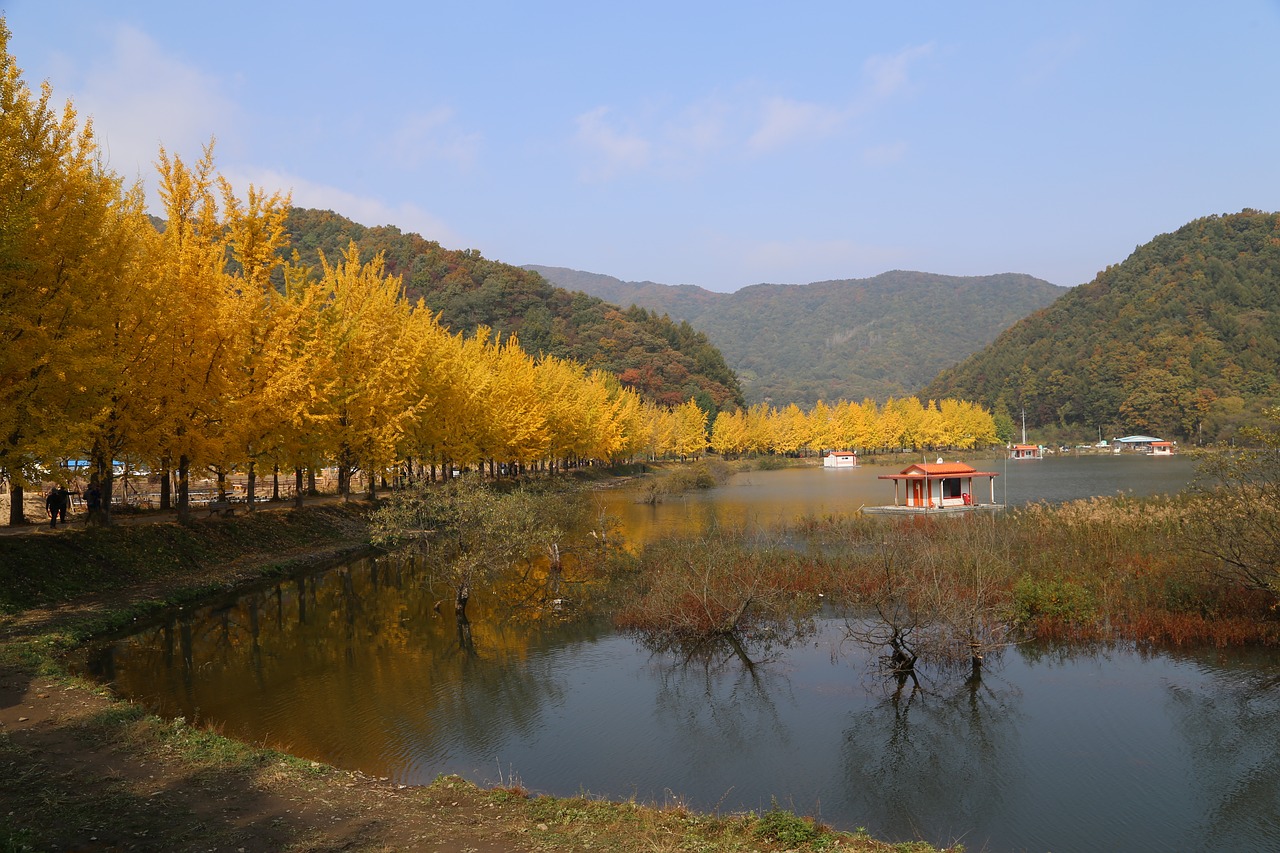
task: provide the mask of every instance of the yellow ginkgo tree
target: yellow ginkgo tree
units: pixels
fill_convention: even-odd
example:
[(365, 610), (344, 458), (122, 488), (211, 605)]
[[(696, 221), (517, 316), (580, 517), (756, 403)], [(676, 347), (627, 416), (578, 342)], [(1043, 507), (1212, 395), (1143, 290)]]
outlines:
[(47, 83), (37, 95), (27, 87), (8, 48), (10, 32), (0, 18), (0, 473), (11, 487), (10, 523), (23, 523), (23, 490), (48, 475), (57, 478), (56, 463), (76, 452), (84, 436), (84, 426), (97, 402), (90, 391), (103, 364), (95, 348), (104, 316), (101, 310), (132, 263), (141, 208), (139, 192), (123, 192), (121, 181), (103, 167), (90, 122), (80, 123), (70, 102), (57, 110)]
[(276, 289), (271, 275), (284, 264), (280, 253), (289, 244), (285, 228), (290, 198), (277, 194), (268, 195), (250, 185), (245, 202), (237, 198), (228, 182), (220, 179), (227, 238), (235, 265), (218, 319), (228, 335), (226, 404), (223, 411), (226, 427), (219, 468), (225, 471), (241, 463), (246, 469), (246, 503), (253, 510), (260, 461), (276, 459), (298, 398), (305, 393), (308, 377), (303, 369), (305, 352), (295, 344), (307, 332), (306, 318), (297, 312), (298, 305)]
[(372, 490), (378, 477), (394, 465), (402, 437), (415, 408), (417, 363), (420, 354), (413, 345), (411, 305), (403, 298), (400, 278), (385, 273), (385, 263), (381, 254), (362, 264), (354, 241), (335, 265), (322, 256), (322, 300), (315, 344), (324, 351), (317, 363), (325, 371), (315, 378), (326, 410), (328, 433), (337, 467), (339, 493), (350, 495), (352, 473), (362, 469)]

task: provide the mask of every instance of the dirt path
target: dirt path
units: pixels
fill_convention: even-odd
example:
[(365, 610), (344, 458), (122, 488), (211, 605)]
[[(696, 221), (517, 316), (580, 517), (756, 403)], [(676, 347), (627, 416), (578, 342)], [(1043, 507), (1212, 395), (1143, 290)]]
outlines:
[(32, 845), (5, 849), (88, 851), (314, 851), (359, 850), (492, 851), (528, 850), (519, 837), (530, 831), (517, 808), (506, 808), (461, 780), (446, 780), (425, 788), (402, 789), (380, 780), (319, 766), (309, 768), (284, 758), (266, 759), (247, 767), (194, 761), (184, 740), (201, 737), (118, 708), (119, 703), (84, 687), (49, 678), (22, 678), (10, 673), (0, 677), (0, 789), (12, 838)]
[[(523, 841), (531, 829), (517, 798), (509, 804), (460, 780), (443, 780), (424, 788), (406, 788), (381, 780), (252, 749), (185, 726), (160, 720), (90, 684), (62, 673), (38, 674), (12, 660), (23, 643), (44, 642), (52, 630), (141, 601), (163, 599), (171, 584), (160, 582), (88, 596), (0, 619), (0, 637), (10, 661), (0, 666), (0, 849), (78, 851), (274, 851), (401, 850), (494, 852), (536, 849)], [(255, 578), (253, 561), (232, 561), (202, 579), (229, 587)], [(344, 551), (342, 546), (331, 546), (293, 555), (296, 563), (329, 561)]]

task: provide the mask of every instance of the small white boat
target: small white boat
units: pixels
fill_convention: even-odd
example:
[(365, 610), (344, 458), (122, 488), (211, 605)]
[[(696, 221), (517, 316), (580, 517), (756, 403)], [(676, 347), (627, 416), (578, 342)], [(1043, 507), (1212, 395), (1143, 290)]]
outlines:
[(823, 464), (823, 468), (856, 468), (860, 466), (856, 452), (848, 451), (831, 451), (824, 457)]

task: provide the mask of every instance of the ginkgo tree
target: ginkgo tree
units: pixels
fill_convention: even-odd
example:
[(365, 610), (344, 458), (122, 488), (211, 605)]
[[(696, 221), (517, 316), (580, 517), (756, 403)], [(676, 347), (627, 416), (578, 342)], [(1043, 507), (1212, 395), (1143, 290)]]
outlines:
[(10, 523), (23, 523), (23, 489), (39, 483), (39, 470), (54, 471), (58, 462), (73, 453), (96, 401), (90, 393), (95, 373), (103, 368), (94, 348), (103, 318), (97, 309), (118, 283), (123, 284), (134, 255), (133, 242), (142, 213), (140, 193), (124, 190), (121, 180), (103, 167), (90, 121), (81, 124), (70, 101), (59, 110), (46, 83), (36, 95), (27, 87), (8, 48), (10, 31), (0, 18), (0, 396), (0, 470), (10, 486)]
[[(894, 400), (775, 410), (760, 403), (743, 412), (721, 412), (709, 437), (706, 401), (646, 401), (608, 372), (524, 351), (518, 339), (481, 328), (468, 336), (449, 331), (421, 301), (412, 305), (381, 254), (362, 260), (355, 245), (311, 270), (300, 265), (287, 237), (290, 197), (250, 185), (243, 197), (215, 171), (212, 140), (192, 163), (160, 147), (156, 163), (162, 228), (152, 226), (140, 184), (129, 187), (105, 168), (89, 122), (80, 122), (71, 104), (56, 109), (48, 86), (31, 93), (8, 51), (9, 33), (0, 19), (0, 466), (12, 490), (10, 521), (22, 521), (22, 489), (58, 474), (62, 459), (90, 458), (109, 515), (116, 460), (137, 461), (159, 472), (162, 505), (167, 505), (172, 472), (176, 472), (178, 514), (189, 517), (192, 479), (211, 469), (224, 486), (231, 472), (245, 473), (250, 508), (264, 467), (292, 469), (300, 500), (303, 470), (336, 464), (340, 493), (349, 494), (354, 472), (362, 472), (371, 491), (382, 477), (420, 465), (452, 473), (455, 466), (521, 473), (534, 465), (554, 471), (586, 461), (698, 457), (710, 443), (717, 452), (803, 452), (836, 444), (872, 448), (910, 445), (981, 446), (993, 435), (988, 412), (959, 401)], [(683, 366), (672, 365), (666, 377), (671, 388), (683, 381)]]
[(156, 401), (160, 425), (154, 454), (166, 472), (172, 466), (178, 477), (177, 510), (185, 519), (190, 509), (190, 483), (193, 469), (224, 459), (228, 430), (224, 407), (233, 389), (230, 376), (233, 335), (218, 316), (232, 286), (227, 270), (227, 234), (214, 190), (213, 149), (212, 141), (192, 167), (161, 148), (159, 155), (160, 198), (167, 218), (154, 271), (166, 296), (166, 320), (155, 341), (167, 380)]
[(322, 298), (316, 345), (323, 350), (319, 362), (324, 373), (314, 378), (325, 409), (326, 425), (338, 471), (338, 493), (349, 496), (352, 472), (362, 469), (372, 490), (377, 476), (395, 464), (397, 446), (416, 402), (415, 367), (420, 354), (410, 331), (412, 308), (403, 297), (400, 278), (387, 275), (382, 255), (362, 264), (353, 241), (344, 255), (333, 265), (322, 256)]
[(712, 449), (726, 456), (744, 453), (793, 453), (838, 448), (876, 450), (907, 447), (936, 449), (947, 448), (967, 449), (990, 446), (999, 442), (992, 414), (981, 406), (961, 400), (922, 401), (914, 397), (887, 400), (882, 407), (869, 398), (857, 404), (842, 400), (831, 406), (819, 401), (808, 414), (792, 404), (780, 411), (759, 403), (744, 411), (721, 412), (716, 419), (710, 439)]
[(236, 196), (229, 182), (219, 179), (227, 242), (235, 265), (217, 318), (230, 336), (225, 368), (227, 372), (226, 441), (221, 449), (219, 468), (226, 470), (243, 461), (247, 471), (246, 499), (249, 510), (254, 509), (259, 462), (277, 455), (291, 412), (291, 403), (305, 392), (306, 378), (295, 342), (306, 327), (290, 301), (273, 285), (272, 274), (284, 264), (281, 253), (288, 243), (285, 227), (290, 199), (277, 193), (269, 195), (250, 185), (244, 203)]
[(495, 462), (525, 464), (543, 458), (551, 444), (547, 421), (548, 407), (545, 399), (538, 391), (536, 365), (533, 359), (521, 349), (515, 337), (509, 337), (484, 349), (488, 357), (487, 373), (495, 379), (486, 385), (485, 408), (489, 415), (482, 433), (481, 462), (488, 462), (491, 475), (495, 472)]

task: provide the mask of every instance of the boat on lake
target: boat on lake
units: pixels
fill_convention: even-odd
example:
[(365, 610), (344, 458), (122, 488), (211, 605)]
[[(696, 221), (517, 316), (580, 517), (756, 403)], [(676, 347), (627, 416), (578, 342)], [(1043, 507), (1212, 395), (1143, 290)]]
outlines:
[(1027, 443), (1026, 430), (1025, 410), (1022, 411), (1022, 443), (1013, 445), (1011, 449), (1010, 459), (1022, 461), (1029, 460), (1038, 460), (1043, 459), (1043, 450), (1041, 446)]
[(859, 467), (858, 457), (855, 451), (831, 451), (823, 458), (823, 468), (855, 468)]

